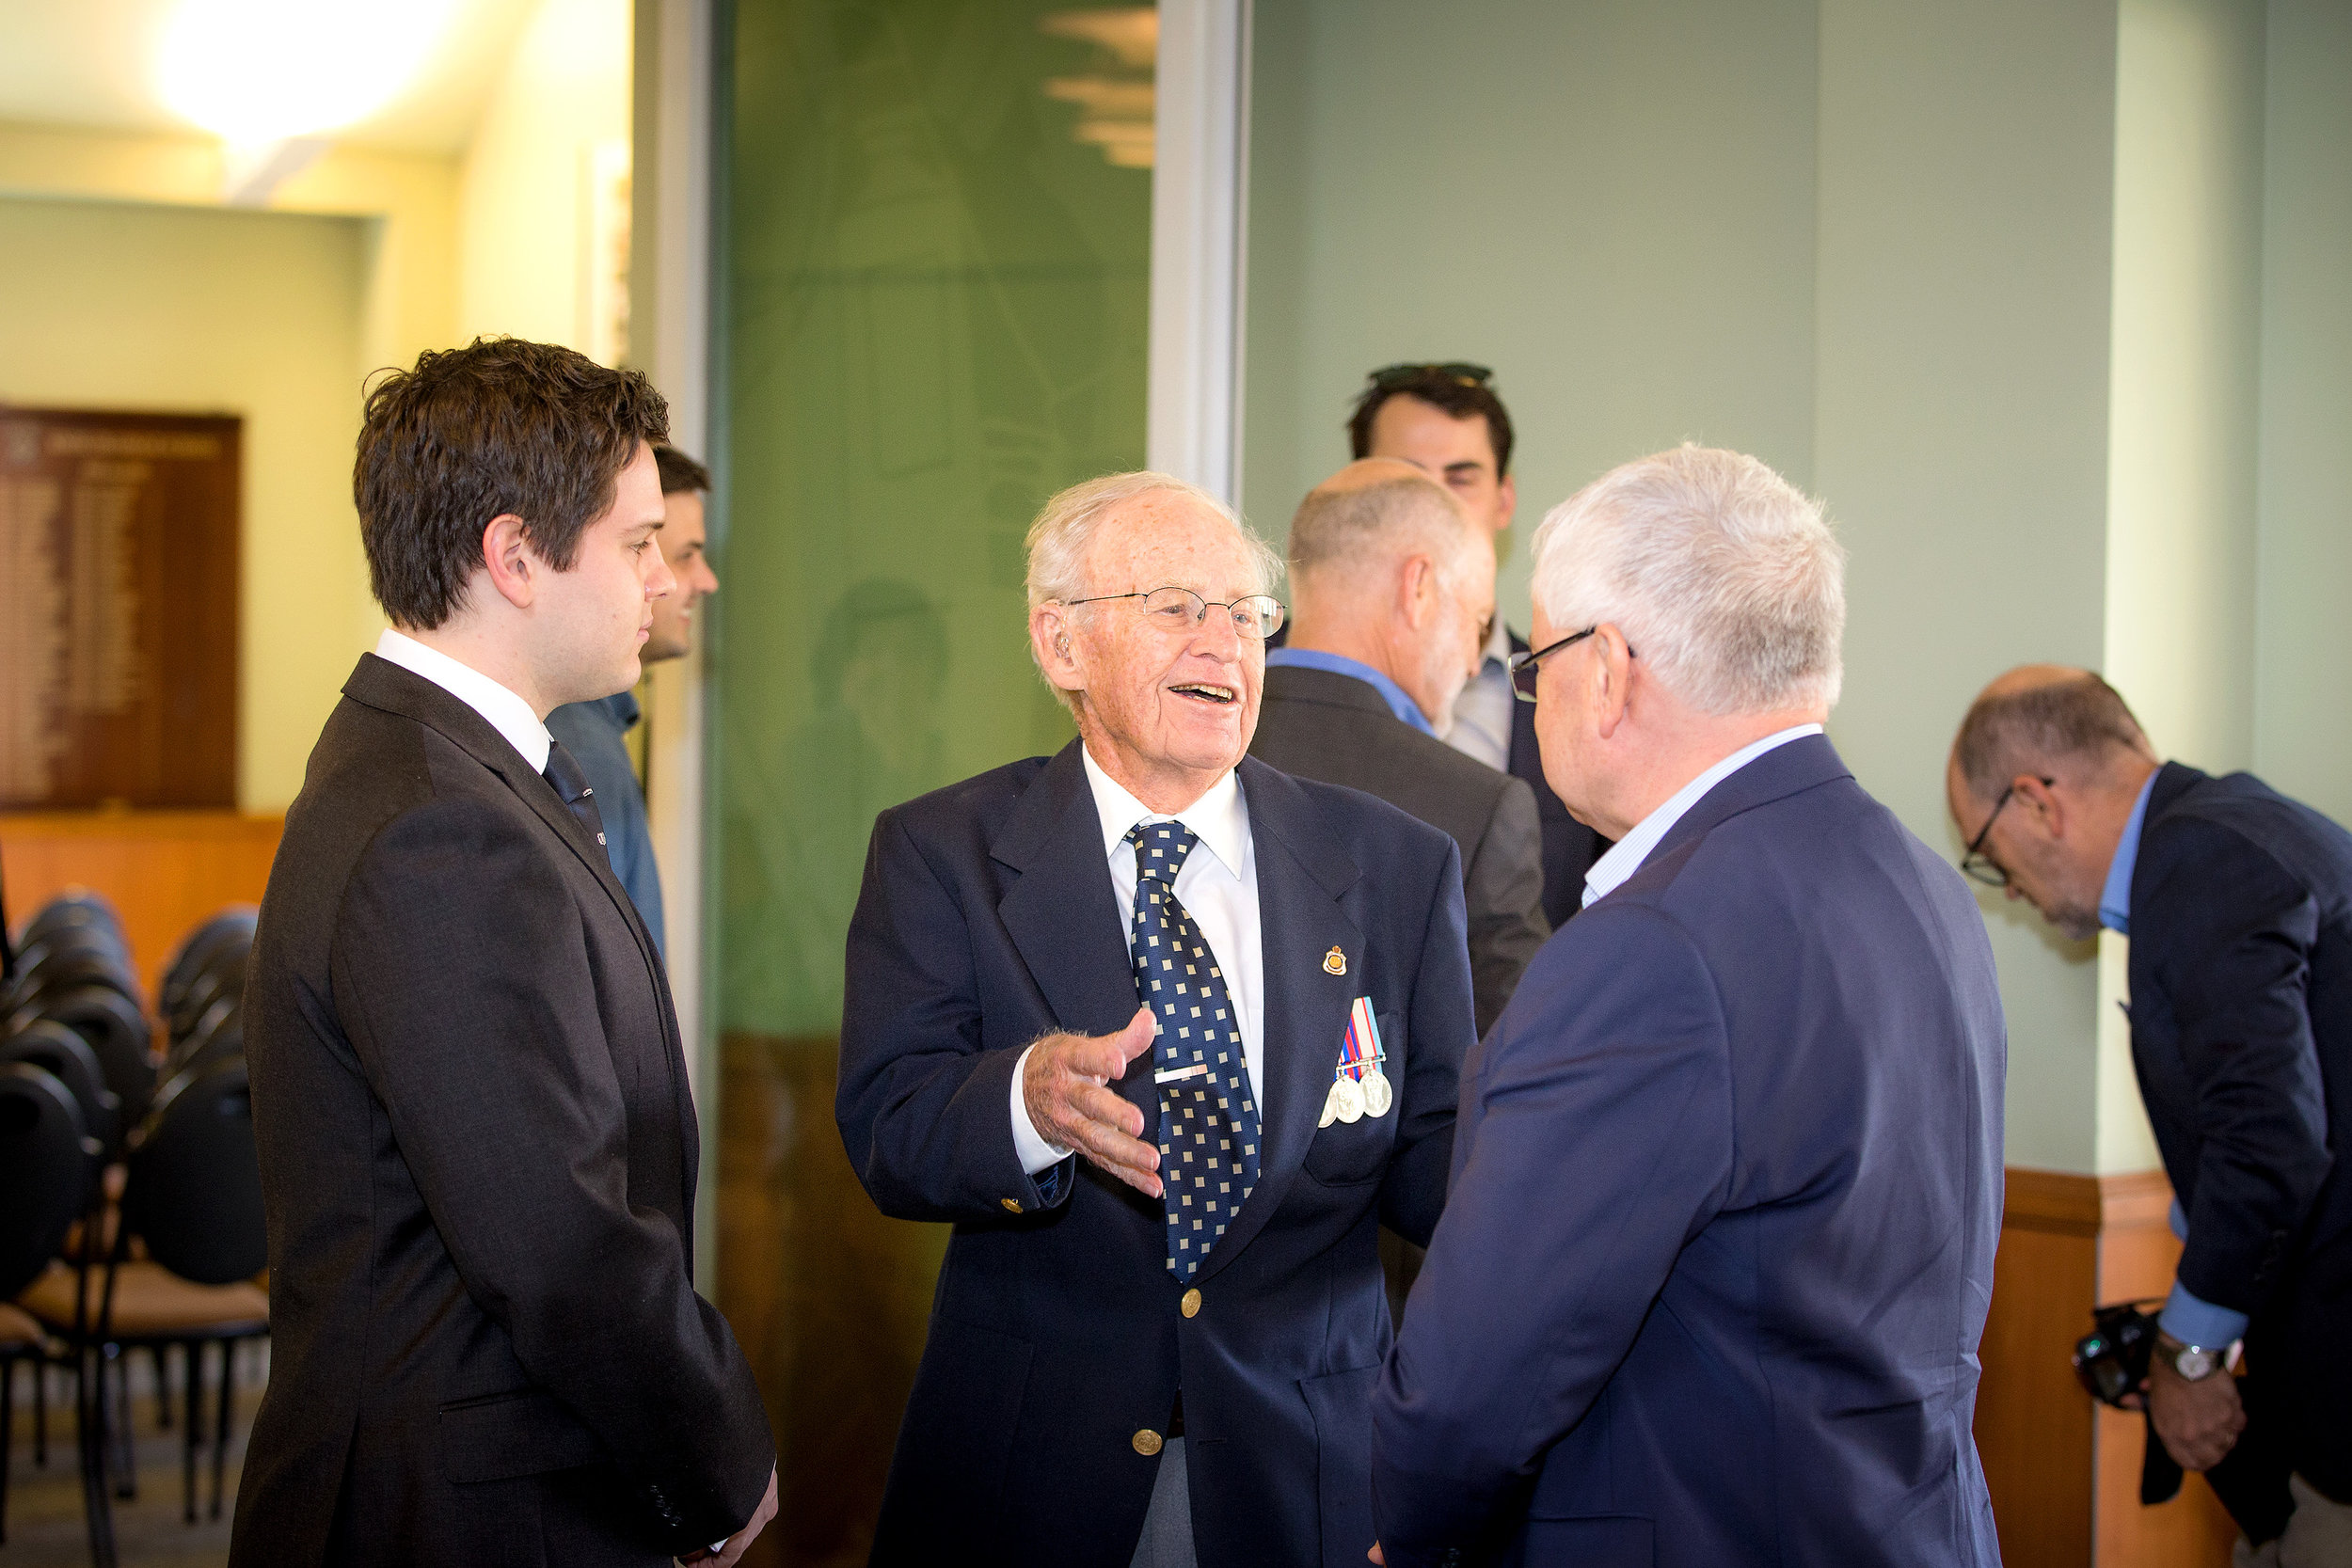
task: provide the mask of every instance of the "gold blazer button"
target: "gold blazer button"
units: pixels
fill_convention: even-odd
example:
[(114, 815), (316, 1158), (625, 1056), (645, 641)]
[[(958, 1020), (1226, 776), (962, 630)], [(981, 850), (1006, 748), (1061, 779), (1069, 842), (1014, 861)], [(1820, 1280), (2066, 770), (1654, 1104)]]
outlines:
[(1000, 1200), (1004, 1208), (1009, 1212), (1018, 1213), (1022, 1212), (1022, 1206), (1019, 1200), (1011, 1197), (1006, 1197)]
[(1143, 1429), (1136, 1432), (1132, 1439), (1132, 1446), (1138, 1454), (1147, 1457), (1157, 1455), (1164, 1446), (1163, 1438), (1158, 1432), (1149, 1429)]
[(1180, 1301), (1181, 1311), (1183, 1316), (1188, 1319), (1194, 1317), (1200, 1312), (1202, 1303), (1201, 1293), (1198, 1288), (1186, 1290)]

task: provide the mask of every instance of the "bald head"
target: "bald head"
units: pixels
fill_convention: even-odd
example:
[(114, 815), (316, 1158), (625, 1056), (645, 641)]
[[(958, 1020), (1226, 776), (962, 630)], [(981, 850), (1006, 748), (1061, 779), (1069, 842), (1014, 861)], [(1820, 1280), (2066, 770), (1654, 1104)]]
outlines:
[(2094, 672), (2073, 667), (2037, 663), (2013, 668), (1994, 679), (1979, 695), (1965, 716), (1954, 744), (1951, 768), (1979, 801), (1992, 801), (2020, 775), (2062, 775), (2084, 783), (2122, 770), (2138, 779), (2157, 756), (2122, 696)]
[(1388, 673), (1440, 732), (1450, 723), (1453, 702), (1477, 667), (1494, 601), (1495, 556), (1491, 534), (1473, 521), (1450, 491), (1413, 465), (1396, 459), (1370, 458), (1351, 463), (1307, 495), (1293, 519), (1289, 546), (1293, 604), (1291, 647), (1341, 655)]

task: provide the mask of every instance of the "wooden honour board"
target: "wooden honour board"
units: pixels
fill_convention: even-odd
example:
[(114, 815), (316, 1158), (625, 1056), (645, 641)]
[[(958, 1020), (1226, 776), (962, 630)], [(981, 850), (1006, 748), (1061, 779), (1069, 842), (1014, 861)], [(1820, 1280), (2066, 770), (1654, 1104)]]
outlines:
[(236, 804), (241, 422), (239, 418), (0, 407), (0, 809), (31, 810), (87, 807), (232, 807)]

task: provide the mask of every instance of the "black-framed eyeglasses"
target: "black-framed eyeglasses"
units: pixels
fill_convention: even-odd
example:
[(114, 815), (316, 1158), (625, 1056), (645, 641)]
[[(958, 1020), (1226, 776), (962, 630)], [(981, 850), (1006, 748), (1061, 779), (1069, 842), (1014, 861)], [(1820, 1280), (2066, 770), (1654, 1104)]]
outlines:
[[(1597, 623), (1538, 650), (1516, 653), (1510, 657), (1507, 666), (1515, 696), (1521, 702), (1536, 703), (1540, 660), (1593, 635), (1599, 629)], [(1638, 657), (1629, 643), (1627, 650), (1629, 658)]]
[(1386, 390), (1408, 384), (1430, 374), (1445, 376), (1465, 387), (1484, 387), (1495, 373), (1490, 368), (1467, 362), (1423, 363), (1403, 362), (1383, 367), (1370, 372), (1368, 378), (1375, 387)]
[[(1994, 822), (2009, 800), (2017, 791), (2014, 781), (1999, 795), (1979, 832), (1968, 845), (1957, 866), (1966, 876), (1982, 885), (1997, 889), (2006, 889), (2009, 884), (2009, 873), (1982, 850)], [(2039, 781), (2046, 787), (2055, 785), (2054, 778), (2043, 777)]]
[(1171, 630), (1185, 630), (1204, 623), (1211, 608), (1229, 610), (1234, 629), (1239, 636), (1262, 641), (1275, 634), (1284, 623), (1287, 608), (1269, 594), (1246, 595), (1230, 602), (1208, 601), (1191, 590), (1170, 585), (1145, 591), (1066, 600), (1066, 604), (1074, 605), (1122, 599), (1141, 599), (1143, 615), (1153, 626)]

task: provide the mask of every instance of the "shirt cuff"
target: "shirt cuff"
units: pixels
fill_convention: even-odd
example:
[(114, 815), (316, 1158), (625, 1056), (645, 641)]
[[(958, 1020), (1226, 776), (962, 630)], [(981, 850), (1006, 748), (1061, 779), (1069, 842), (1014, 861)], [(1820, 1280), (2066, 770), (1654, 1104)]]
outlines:
[(1037, 1047), (1033, 1044), (1023, 1052), (1013, 1070), (1009, 1094), (1010, 1123), (1017, 1155), (1025, 1175), (1035, 1177), (1072, 1156), (1073, 1150), (1050, 1144), (1037, 1131), (1026, 1109), (1023, 1089), (1027, 1058)]
[(2163, 1331), (2183, 1343), (2208, 1349), (2220, 1349), (2243, 1338), (2249, 1320), (2247, 1315), (2205, 1302), (2176, 1281), (2158, 1321)]

